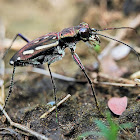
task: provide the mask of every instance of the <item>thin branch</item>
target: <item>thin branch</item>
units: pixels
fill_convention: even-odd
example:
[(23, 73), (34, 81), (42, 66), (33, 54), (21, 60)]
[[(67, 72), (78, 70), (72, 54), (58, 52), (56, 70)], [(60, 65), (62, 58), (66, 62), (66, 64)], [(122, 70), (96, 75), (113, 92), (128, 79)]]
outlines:
[(2, 58), (3, 56), (3, 48), (0, 52), (0, 89), (1, 87), (0, 92), (0, 103), (3, 104), (4, 104), (5, 100), (4, 86), (4, 82), (5, 68), (5, 63)]
[(16, 131), (14, 129), (10, 128), (0, 128), (0, 131), (3, 131), (1, 132), (0, 133), (0, 135), (9, 135), (9, 134), (13, 136), (13, 135), (18, 139), (22, 139), (21, 135)]
[[(66, 81), (71, 82), (83, 83), (84, 81), (84, 83), (87, 81), (78, 80), (74, 78), (66, 76), (52, 72), (52, 74), (53, 78), (54, 78)], [(49, 71), (44, 69), (31, 67), (31, 68), (28, 69), (26, 68), (27, 73), (28, 72), (33, 72), (41, 74), (46, 76), (50, 76)], [(24, 68), (20, 69), (21, 70), (17, 69), (16, 72), (16, 73), (23, 72), (25, 72)], [(13, 69), (9, 68), (11, 69), (6, 69), (6, 73), (9, 73), (7, 74), (12, 73), (11, 70)]]
[(100, 82), (96, 80), (98, 79), (94, 79), (93, 83), (95, 84), (104, 85), (114, 86), (125, 87), (140, 87), (140, 85), (136, 84), (126, 84), (120, 83), (106, 82)]
[[(117, 82), (119, 82), (127, 84), (134, 84), (136, 83), (132, 80), (126, 79), (127, 78), (115, 77), (111, 77), (108, 75), (104, 73), (100, 72), (98, 74), (99, 77), (109, 80)], [(96, 78), (95, 76), (94, 78)]]
[[(77, 79), (65, 76), (52, 72), (52, 76), (55, 78), (62, 80), (67, 81), (75, 82), (76, 80)], [(49, 71), (43, 69), (37, 68), (31, 68), (30, 71), (34, 72), (45, 75), (50, 76)]]
[[(56, 109), (56, 106), (53, 106), (53, 107), (49, 109), (46, 113), (45, 113), (39, 118), (44, 118), (50, 113)], [(69, 98), (72, 96), (69, 94), (64, 98), (58, 103), (57, 104), (57, 108), (59, 106)]]
[[(103, 79), (114, 81), (111, 85), (110, 82), (104, 82), (96, 81), (95, 84), (99, 84), (99, 83), (103, 85), (107, 85), (118, 86), (123, 85), (121, 86), (135, 87), (139, 87), (139, 83), (133, 80), (130, 80), (125, 78), (111, 77), (108, 75), (101, 72), (99, 72), (98, 75), (99, 78), (105, 78)], [(53, 77), (58, 79), (70, 82), (86, 83), (88, 81), (84, 80), (84, 81), (77, 80), (74, 78), (69, 77), (54, 73), (52, 73)], [(26, 71), (30, 71), (42, 74), (48, 76), (50, 76), (48, 71), (43, 69), (37, 68), (32, 68)], [(93, 79), (96, 79), (97, 78), (97, 74), (96, 77), (94, 73), (93, 75), (91, 75)], [(22, 70), (18, 70), (20, 71), (17, 70), (17, 73), (19, 72), (23, 72), (23, 68)], [(116, 83), (116, 82), (120, 82), (121, 83)], [(8, 70), (8, 72), (12, 72), (10, 71)]]
[(5, 37), (5, 27), (2, 19), (0, 17), (0, 43), (2, 44), (0, 44), (3, 48), (3, 41)]
[(139, 134), (137, 126), (136, 129), (136, 136), (137, 140), (140, 139), (140, 135)]
[(6, 112), (7, 111), (3, 110), (3, 108), (0, 104), (0, 109), (3, 113), (7, 119), (11, 126), (13, 126), (24, 131), (29, 133), (34, 136), (38, 138), (38, 139), (49, 140), (49, 138), (48, 138), (44, 135), (38, 133), (32, 130), (27, 127), (17, 123), (13, 122), (9, 116)]
[(5, 94), (4, 89), (4, 85), (1, 86), (0, 95), (0, 104), (4, 104), (5, 100)]

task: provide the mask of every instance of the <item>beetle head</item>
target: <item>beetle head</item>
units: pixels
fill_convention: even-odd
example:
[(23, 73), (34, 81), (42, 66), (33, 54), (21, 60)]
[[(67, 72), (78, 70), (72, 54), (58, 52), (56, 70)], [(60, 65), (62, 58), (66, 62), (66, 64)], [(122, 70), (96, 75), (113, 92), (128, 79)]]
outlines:
[(78, 31), (79, 34), (81, 39), (84, 41), (87, 41), (90, 35), (91, 30), (90, 29), (88, 24), (84, 22), (83, 22), (81, 23), (80, 23), (79, 27), (80, 25), (80, 27)]
[(89, 31), (90, 33), (89, 28), (83, 27), (79, 29), (79, 34), (81, 39), (83, 40), (87, 40), (89, 38), (90, 34)]
[(79, 30), (79, 34), (81, 39), (85, 42), (86, 42), (88, 46), (92, 47), (96, 47), (95, 46), (100, 44), (100, 40), (98, 36), (96, 34), (96, 29), (91, 28), (93, 29), (91, 29), (87, 23), (83, 22), (79, 24), (81, 25), (79, 26), (81, 26)]

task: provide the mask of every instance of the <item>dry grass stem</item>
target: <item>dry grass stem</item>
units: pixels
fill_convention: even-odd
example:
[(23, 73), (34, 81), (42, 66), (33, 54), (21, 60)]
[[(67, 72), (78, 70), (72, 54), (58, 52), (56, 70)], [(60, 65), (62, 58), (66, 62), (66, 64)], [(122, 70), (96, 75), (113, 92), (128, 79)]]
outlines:
[[(56, 109), (56, 106), (54, 106), (50, 109), (39, 118), (44, 118), (50, 113)], [(58, 103), (57, 104), (57, 108), (59, 106), (69, 98), (72, 96), (69, 94), (64, 98)]]
[(114, 86), (125, 87), (140, 87), (140, 85), (136, 84), (126, 84), (120, 83), (106, 82), (100, 82), (96, 80), (98, 79), (94, 79), (93, 83), (95, 84), (104, 85)]

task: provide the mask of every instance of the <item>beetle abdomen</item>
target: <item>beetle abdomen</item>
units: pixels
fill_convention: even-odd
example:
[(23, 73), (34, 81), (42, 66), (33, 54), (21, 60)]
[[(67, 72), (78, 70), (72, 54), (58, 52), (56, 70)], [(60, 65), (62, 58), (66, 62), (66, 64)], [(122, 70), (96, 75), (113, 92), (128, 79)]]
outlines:
[(56, 32), (54, 33), (50, 33), (40, 37), (32, 41), (27, 44), (22, 48), (11, 58), (10, 63), (12, 65), (15, 63), (13, 62), (20, 61), (24, 61), (34, 58), (39, 56), (37, 55), (43, 55), (41, 54), (45, 55), (44, 52), (45, 54), (48, 50), (49, 51), (49, 54), (53, 47), (59, 46), (58, 45), (59, 43), (57, 34)]

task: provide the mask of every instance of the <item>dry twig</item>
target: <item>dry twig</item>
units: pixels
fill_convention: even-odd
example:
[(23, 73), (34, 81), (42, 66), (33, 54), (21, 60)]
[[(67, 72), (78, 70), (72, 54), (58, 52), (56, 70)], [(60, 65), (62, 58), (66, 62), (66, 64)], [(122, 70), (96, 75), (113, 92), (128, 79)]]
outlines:
[[(117, 77), (118, 78), (114, 77), (111, 77), (108, 75), (101, 72), (98, 73), (98, 78), (104, 78), (104, 79), (113, 81), (115, 82), (101, 82), (96, 80), (97, 78), (97, 73), (95, 77), (95, 72), (92, 76), (93, 79), (96, 79), (92, 82), (95, 84), (109, 85), (112, 86), (119, 86), (134, 87), (139, 87), (139, 83), (133, 80), (130, 80), (125, 78)], [(61, 75), (56, 73), (52, 73), (53, 77), (58, 79), (70, 82), (76, 82), (80, 83), (79, 82), (85, 83), (88, 81), (84, 80), (81, 81), (74, 78)], [(42, 74), (48, 76), (50, 76), (48, 71), (43, 69), (37, 68), (32, 68), (26, 71), (30, 71)], [(23, 68), (21, 71), (17, 71), (17, 73), (19, 72), (23, 72)], [(11, 70), (8, 70), (8, 72), (11, 72)], [(19, 76), (18, 79), (19, 81)], [(23, 80), (23, 77), (22, 78)]]
[[(83, 81), (77, 80), (74, 78), (66, 76), (52, 72), (52, 74), (53, 78), (54, 78), (66, 81), (71, 82), (81, 82)], [(26, 67), (26, 71), (29, 72), (33, 72), (47, 76), (50, 76), (49, 71), (48, 71), (44, 69), (31, 67), (28, 69)], [(22, 69), (18, 69), (17, 68), (16, 73), (25, 72), (24, 68)], [(7, 67), (6, 72), (7, 73), (9, 73), (7, 74), (12, 73), (12, 69), (10, 68), (9, 70)]]
[[(98, 73), (99, 79), (100, 77), (106, 79), (107, 80), (116, 81), (114, 82), (119, 82), (127, 84), (133, 84), (137, 83), (133, 80), (130, 80), (125, 78), (117, 77), (111, 77), (108, 75), (104, 73), (100, 72)], [(96, 77), (94, 76), (95, 77), (91, 76), (94, 78), (97, 78), (97, 75)]]
[[(50, 109), (39, 118), (44, 118), (50, 113), (56, 109), (56, 106), (54, 106)], [(69, 94), (58, 103), (57, 104), (57, 108), (59, 106), (64, 102), (70, 97), (72, 96)]]
[(136, 136), (137, 140), (140, 139), (140, 135), (139, 134), (137, 126), (136, 129)]
[(3, 110), (3, 108), (0, 104), (0, 109), (3, 113), (7, 119), (11, 126), (15, 127), (19, 129), (29, 133), (34, 136), (38, 138), (38, 139), (49, 140), (49, 138), (48, 138), (44, 135), (38, 133), (32, 130), (27, 127), (17, 123), (13, 122), (9, 116), (6, 112), (7, 111)]
[(4, 80), (5, 70), (5, 64), (2, 58), (4, 53), (3, 42), (3, 41), (5, 37), (5, 27), (1, 19), (0, 20), (0, 89), (1, 87), (0, 92), (0, 103), (3, 104), (4, 104), (5, 99), (4, 88), (4, 81), (3, 78)]
[(4, 88), (4, 79), (3, 81), (4, 77), (5, 71), (4, 73), (5, 69), (5, 65), (4, 62), (0, 57), (0, 89), (1, 87), (0, 92), (0, 104), (4, 104), (5, 99)]
[[(62, 80), (67, 81), (75, 82), (77, 80), (74, 78), (65, 76), (55, 73), (52, 72), (52, 76), (55, 78)], [(49, 71), (43, 69), (37, 68), (31, 68), (30, 71), (34, 72), (45, 75), (50, 76), (50, 75)]]
[(94, 79), (93, 83), (95, 84), (104, 85), (114, 86), (125, 87), (140, 87), (140, 85), (136, 84), (126, 84), (120, 83), (106, 82), (100, 82), (96, 80), (98, 79)]
[[(98, 73), (98, 78), (97, 78), (97, 74), (95, 77), (94, 73), (92, 76), (94, 80), (93, 81), (94, 84), (105, 85), (112, 86), (127, 87), (140, 87), (140, 84), (138, 82), (124, 78), (119, 77), (115, 78), (117, 77), (111, 77), (108, 75), (101, 72)], [(100, 78), (103, 78), (109, 81), (112, 81), (110, 82), (101, 82), (96, 79), (98, 79)]]

